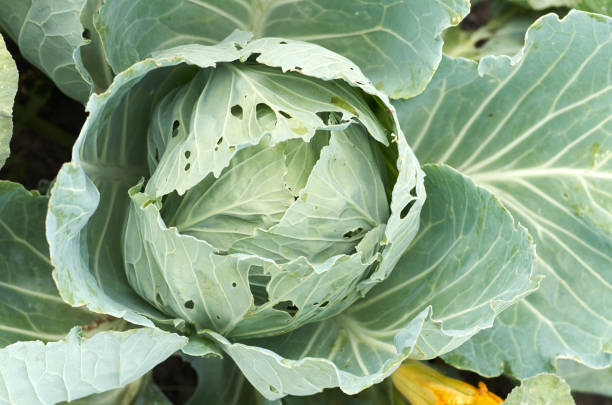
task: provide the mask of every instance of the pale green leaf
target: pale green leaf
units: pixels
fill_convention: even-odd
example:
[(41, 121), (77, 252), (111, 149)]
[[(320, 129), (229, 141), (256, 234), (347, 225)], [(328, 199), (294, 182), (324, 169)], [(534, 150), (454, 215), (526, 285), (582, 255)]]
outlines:
[(15, 343), (0, 350), (0, 403), (10, 405), (45, 405), (65, 401), (72, 401), (89, 395), (122, 387), (136, 380), (183, 346), (186, 342), (186, 338), (151, 328), (134, 329), (126, 332), (102, 332), (86, 339), (81, 337), (76, 327), (68, 335), (65, 340), (44, 344), (40, 341)]
[(554, 7), (563, 7), (574, 8), (586, 11), (594, 12), (607, 15), (612, 15), (612, 3), (608, 0), (509, 0), (521, 5), (529, 7), (538, 10)]
[(540, 374), (536, 376), (522, 380), (521, 385), (513, 389), (503, 404), (508, 405), (574, 405), (575, 403), (571, 395), (570, 389), (566, 382), (554, 375), (550, 374)]
[(612, 367), (601, 369), (594, 369), (574, 361), (560, 358), (557, 362), (557, 374), (563, 378), (570, 386), (573, 391), (589, 393), (594, 393), (602, 395), (612, 396)]
[(18, 74), (16, 66), (6, 47), (2, 36), (0, 34), (0, 168), (3, 166), (10, 153), (9, 145), (13, 130), (12, 114), (14, 99), (17, 91), (18, 79)]
[(73, 308), (61, 300), (51, 275), (52, 266), (49, 260), (47, 243), (44, 236), (44, 222), (47, 209), (48, 197), (39, 195), (35, 192), (28, 192), (20, 185), (6, 181), (0, 181), (0, 347), (19, 341), (32, 340), (52, 341), (61, 339), (76, 325), (87, 325), (100, 316), (81, 309)]
[(478, 64), (463, 60), (445, 59), (427, 91), (417, 98), (396, 104), (409, 140), (421, 162), (445, 162), (472, 177), (475, 181), (495, 194), (519, 222), (529, 229), (537, 245), (536, 273), (545, 276), (538, 291), (499, 316), (493, 329), (481, 332), (446, 359), (456, 366), (475, 370), (484, 375), (496, 375), (504, 370), (520, 377), (554, 370), (554, 360), (560, 357), (574, 358), (593, 367), (604, 367), (612, 362), (609, 351), (612, 339), (612, 225), (612, 121), (612, 74), (609, 56), (612, 52), (612, 19), (574, 11), (561, 21), (554, 14), (541, 18), (529, 30), (524, 50), (514, 58), (486, 57)]
[(265, 396), (272, 399), (287, 395), (310, 395), (326, 388), (338, 386), (347, 394), (354, 394), (390, 375), (405, 358), (432, 358), (451, 350), (481, 329), (492, 326), (495, 315), (534, 288), (534, 282), (530, 280), (533, 255), (533, 247), (525, 230), (515, 225), (509, 214), (490, 193), (477, 187), (468, 179), (448, 167), (425, 167), (428, 198), (421, 213), (421, 228), (410, 248), (402, 255), (396, 268), (387, 279), (373, 288), (365, 297), (336, 317), (306, 326), (282, 336), (232, 342), (213, 332), (208, 332), (235, 361), (252, 384)]
[(235, 29), (253, 32), (256, 38), (272, 36), (314, 42), (349, 58), (362, 68), (378, 89), (395, 98), (410, 97), (422, 91), (430, 79), (440, 60), (442, 45), (440, 34), (445, 27), (458, 24), (469, 10), (469, 2), (465, 0), (402, 0), (398, 1), (386, 0), (369, 1), (357, 0), (328, 1), (320, 0), (135, 0), (128, 3), (120, 0), (107, 0), (96, 23), (106, 48), (108, 58), (116, 73), (158, 50), (184, 44), (196, 43), (209, 45), (220, 41)]
[(353, 125), (342, 131), (332, 131), (329, 144), (321, 150), (321, 155), (311, 172), (306, 186), (300, 191), (294, 204), (284, 210), (284, 215), (277, 224), (265, 230), (258, 231), (251, 237), (240, 240), (232, 246), (232, 252), (250, 253), (273, 259), (277, 264), (297, 259), (301, 256), (308, 258), (310, 262), (319, 264), (336, 255), (349, 254), (354, 250), (355, 241), (361, 239), (371, 230), (386, 222), (389, 215), (389, 205), (387, 201), (383, 180), (384, 166), (376, 143), (362, 126)]
[(82, 36), (83, 28), (79, 19), (81, 12), (85, 6), (86, 0), (0, 0), (0, 26), (18, 45), (22, 55), (51, 78), (62, 91), (69, 96), (82, 102), (86, 101), (90, 93), (90, 85), (87, 80), (83, 78), (78, 53), (78, 48), (86, 43)]

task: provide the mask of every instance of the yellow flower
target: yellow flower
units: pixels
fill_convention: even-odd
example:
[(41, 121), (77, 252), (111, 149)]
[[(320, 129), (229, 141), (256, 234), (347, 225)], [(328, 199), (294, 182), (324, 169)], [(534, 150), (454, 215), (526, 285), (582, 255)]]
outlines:
[(396, 389), (413, 405), (499, 405), (504, 401), (489, 391), (484, 383), (479, 382), (478, 388), (459, 380), (447, 377), (417, 361), (407, 361), (392, 375), (392, 382)]

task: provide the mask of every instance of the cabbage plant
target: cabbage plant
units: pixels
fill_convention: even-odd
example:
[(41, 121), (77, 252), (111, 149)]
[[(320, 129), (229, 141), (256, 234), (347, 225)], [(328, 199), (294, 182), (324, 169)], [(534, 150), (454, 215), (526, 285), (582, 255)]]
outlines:
[[(0, 27), (14, 39), (22, 54), (54, 80), (63, 93), (85, 103), (89, 116), (47, 196), (7, 181), (0, 181), (0, 253), (2, 269), (0, 311), (0, 404), (98, 403), (169, 404), (168, 400), (152, 380), (150, 370), (174, 353), (196, 370), (199, 382), (189, 403), (353, 403), (392, 404), (460, 397), (472, 404), (501, 402), (499, 396), (440, 375), (416, 361), (441, 357), (451, 365), (490, 377), (504, 373), (523, 380), (506, 402), (539, 404), (540, 397), (571, 404), (570, 387), (612, 396), (605, 383), (611, 366), (609, 309), (612, 244), (610, 233), (610, 60), (612, 27), (605, 4), (586, 1), (571, 5), (600, 14), (572, 10), (563, 20), (553, 14), (540, 17), (527, 31), (525, 43), (515, 56), (485, 56), (478, 62), (442, 55), (441, 31), (463, 19), (471, 5), (458, 0), (345, 2), (297, 1), (68, 0), (15, 2), (0, 0)], [(492, 37), (486, 49), (474, 50), (474, 39), (456, 31), (449, 51), (480, 57), (519, 47), (499, 26), (526, 29), (525, 14), (505, 4), (502, 17), (476, 33)], [(0, 151), (7, 156), (17, 71), (3, 46), (0, 56)]]

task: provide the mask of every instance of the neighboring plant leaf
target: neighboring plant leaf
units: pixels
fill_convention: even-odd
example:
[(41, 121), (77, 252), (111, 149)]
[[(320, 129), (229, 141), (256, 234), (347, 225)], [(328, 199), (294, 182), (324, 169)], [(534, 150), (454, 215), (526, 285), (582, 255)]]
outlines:
[(292, 1), (257, 0), (204, 0), (194, 1), (172, 0), (136, 0), (128, 2), (120, 0), (107, 0), (96, 23), (106, 49), (108, 59), (116, 74), (157, 50), (190, 43), (213, 44), (223, 39), (235, 29), (253, 32), (255, 37), (279, 37), (314, 42), (345, 56), (357, 64), (379, 89), (394, 98), (404, 98), (416, 95), (424, 89), (440, 61), (442, 44), (440, 34), (445, 27), (458, 24), (469, 10), (469, 2), (465, 0), (438, 0), (434, 1), (400, 0), (355, 1), (351, 0), (331, 2), (327, 0)]
[(168, 400), (160, 389), (154, 384), (151, 372), (129, 384), (124, 387), (98, 394), (96, 394), (70, 402), (62, 402), (61, 405), (154, 405), (172, 405), (172, 402)]
[(512, 56), (522, 49), (527, 29), (541, 14), (536, 12), (531, 12), (516, 6), (504, 4), (493, 11), (493, 17), (483, 26), (475, 30), (466, 30), (458, 26), (447, 29), (443, 34), (444, 42), (444, 54), (453, 57), (462, 57), (477, 60), (489, 55), (507, 55)]
[(79, 20), (79, 16), (87, 0), (0, 0), (0, 25), (18, 45), (21, 53), (25, 58), (51, 78), (64, 93), (78, 101), (85, 102), (90, 94), (90, 84), (82, 75), (83, 70), (78, 59), (77, 52), (78, 48), (86, 43), (82, 36), (83, 28)]
[(612, 199), (612, 89), (609, 66), (612, 49), (612, 22), (610, 18), (574, 11), (561, 21), (554, 14), (541, 18), (529, 30), (524, 50), (512, 60), (506, 57), (486, 57), (478, 64), (463, 60), (445, 59), (426, 92), (415, 99), (396, 103), (401, 122), (421, 162), (444, 162), (471, 176), (475, 181), (495, 194), (519, 222), (529, 229), (537, 244), (536, 272), (545, 277), (538, 291), (497, 317), (495, 328), (480, 333), (444, 359), (457, 367), (472, 369), (483, 375), (499, 375), (503, 370), (521, 378), (554, 369), (554, 360), (560, 357), (574, 358), (593, 367), (603, 367), (611, 363), (610, 344), (612, 335)]
[(513, 389), (503, 404), (508, 405), (574, 405), (575, 403), (571, 395), (570, 389), (566, 382), (554, 375), (550, 374), (540, 374), (536, 376), (522, 380), (521, 385)]
[(264, 400), (251, 385), (246, 379), (240, 370), (229, 357), (222, 358), (207, 358), (186, 356), (186, 359), (196, 372), (198, 377), (198, 383), (195, 391), (188, 401), (186, 405), (199, 405), (203, 404), (218, 405), (222, 405), (263, 404)]
[(44, 344), (40, 341), (15, 343), (0, 350), (0, 402), (12, 405), (43, 405), (78, 399), (89, 395), (122, 387), (136, 380), (183, 346), (186, 342), (186, 338), (151, 328), (134, 329), (126, 332), (101, 332), (88, 339), (81, 338), (78, 328), (74, 328), (68, 335), (65, 340)]
[(612, 367), (601, 369), (593, 369), (574, 361), (565, 359), (559, 359), (557, 363), (557, 374), (563, 378), (570, 386), (573, 391), (589, 393), (594, 393), (602, 395), (612, 396)]
[(612, 3), (608, 0), (509, 0), (518, 4), (538, 10), (554, 7), (565, 7), (578, 9), (608, 15), (608, 16), (612, 14)]
[(2, 35), (0, 35), (0, 168), (3, 167), (10, 153), (10, 149), (9, 145), (12, 135), (13, 130), (12, 113), (15, 96), (17, 91), (18, 79), (18, 73), (15, 63), (7, 49)]
[(421, 227), (413, 245), (400, 258), (396, 270), (384, 281), (372, 289), (363, 300), (356, 303), (339, 316), (303, 327), (287, 335), (233, 343), (212, 332), (208, 332), (235, 361), (252, 384), (265, 396), (272, 399), (287, 395), (310, 395), (324, 388), (339, 386), (347, 394), (354, 394), (390, 375), (405, 358), (432, 358), (451, 350), (480, 330), (491, 326), (496, 314), (536, 287), (530, 279), (534, 250), (527, 232), (515, 224), (508, 213), (490, 193), (476, 186), (468, 179), (448, 167), (426, 166), (426, 187), (428, 197), (421, 213)]
[(100, 316), (82, 309), (72, 308), (61, 299), (51, 276), (52, 266), (49, 260), (47, 243), (44, 234), (44, 226), (48, 197), (39, 195), (35, 192), (29, 192), (18, 184), (6, 181), (0, 181), (0, 347), (19, 341), (34, 340), (50, 341), (62, 339), (76, 325), (87, 325)]

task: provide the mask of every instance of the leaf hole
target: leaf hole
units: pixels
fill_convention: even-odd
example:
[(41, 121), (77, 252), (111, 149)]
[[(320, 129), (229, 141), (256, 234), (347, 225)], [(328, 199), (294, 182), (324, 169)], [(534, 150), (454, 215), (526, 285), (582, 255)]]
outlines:
[(91, 40), (91, 33), (89, 29), (84, 29), (82, 35), (84, 39)]
[(489, 40), (489, 38), (483, 38), (479, 40), (474, 44), (475, 48), (480, 48), (484, 46)]
[(292, 317), (295, 317), (299, 309), (292, 301), (282, 301), (273, 306), (274, 310), (275, 309), (286, 312)]
[(217, 142), (216, 144), (217, 146), (221, 144), (223, 140), (223, 137), (220, 137)]
[(275, 393), (273, 394), (278, 394), (280, 393), (278, 389), (275, 387), (271, 385), (269, 387), (270, 392)]
[(245, 63), (250, 64), (257, 64), (257, 58), (262, 54), (260, 53), (252, 53), (247, 59)]
[(191, 155), (191, 153), (188, 149), (184, 154), (186, 159), (189, 159)]
[(279, 113), (284, 117), (288, 119), (292, 118), (292, 116), (288, 113), (284, 111), (280, 110)]
[(320, 118), (324, 125), (328, 125), (329, 121), (329, 112), (317, 112), (316, 115)]
[(400, 219), (404, 219), (408, 214), (410, 210), (416, 201), (416, 199), (411, 199), (401, 211), (400, 214)]
[(324, 301), (323, 303), (318, 306), (321, 308), (322, 308), (326, 307), (329, 303), (329, 301)]
[(282, 41), (278, 44), (284, 45), (288, 43), (286, 41)]
[(241, 106), (237, 104), (231, 107), (231, 114), (235, 117), (239, 119), (242, 119), (243, 117), (243, 110)]
[(236, 43), (234, 43), (234, 46), (236, 50), (242, 50), (243, 48), (240, 44)]
[(173, 123), (172, 128), (172, 138), (176, 137), (178, 134), (179, 129), (180, 125), (180, 122), (177, 120), (176, 119)]
[(194, 300), (189, 300), (184, 303), (185, 308), (189, 309), (193, 309), (195, 305), (193, 301)]
[(232, 282), (232, 287), (235, 287), (233, 288), (237, 287), (237, 283), (236, 282)]
[(216, 319), (219, 320), (221, 319), (220, 315), (216, 315)]
[(275, 128), (277, 123), (277, 119), (276, 115), (272, 109), (267, 104), (263, 103), (256, 104), (256, 118), (259, 125), (265, 130), (271, 130)]
[(355, 229), (344, 233), (343, 238), (348, 239), (354, 238), (354, 237), (359, 235), (363, 232), (363, 228), (361, 227), (359, 227)]
[(190, 169), (190, 165), (191, 167), (190, 163), (187, 163), (184, 168), (185, 171), (189, 171)]

